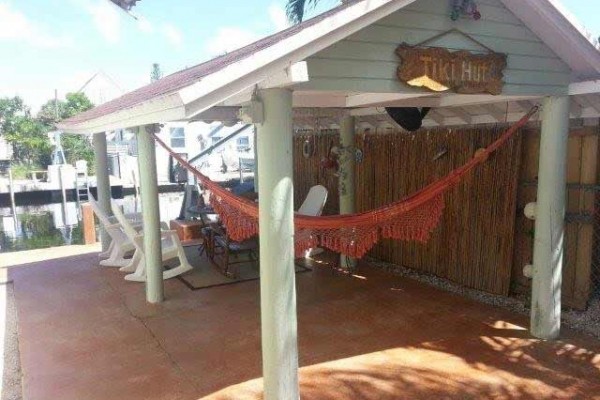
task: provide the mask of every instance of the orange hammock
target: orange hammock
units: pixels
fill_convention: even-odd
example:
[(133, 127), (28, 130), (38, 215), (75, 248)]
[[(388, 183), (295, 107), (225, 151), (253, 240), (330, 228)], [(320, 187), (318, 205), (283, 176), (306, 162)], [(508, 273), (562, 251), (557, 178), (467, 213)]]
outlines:
[[(445, 177), (430, 184), (411, 195), (385, 206), (362, 213), (316, 217), (296, 214), (294, 218), (295, 228), (295, 254), (301, 254), (308, 249), (320, 246), (356, 258), (361, 258), (382, 238), (426, 242), (440, 221), (444, 206), (443, 194), (457, 185), (466, 174), (485, 161), (508, 140), (537, 112), (538, 107), (534, 107), (487, 148), (479, 150), (469, 162), (451, 172)], [(192, 172), (211, 193), (211, 205), (220, 216), (229, 236), (236, 241), (242, 241), (258, 234), (258, 203), (235, 195), (204, 175), (166, 145), (161, 139), (154, 135), (155, 140), (175, 159), (185, 168)]]

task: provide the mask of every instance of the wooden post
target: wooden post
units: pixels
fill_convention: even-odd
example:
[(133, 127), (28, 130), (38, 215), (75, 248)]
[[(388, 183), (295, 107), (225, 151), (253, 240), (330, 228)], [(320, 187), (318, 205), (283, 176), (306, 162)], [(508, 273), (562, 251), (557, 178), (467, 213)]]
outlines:
[(294, 255), (293, 162), (292, 127), (292, 93), (285, 89), (268, 89), (259, 93), (264, 106), (264, 122), (258, 125), (258, 175), (260, 177), (259, 196), (260, 270), (262, 356), (263, 364), (264, 400), (299, 400), (296, 299)]
[(556, 339), (560, 335), (562, 270), (563, 266), (565, 235), (564, 224), (566, 192), (566, 168), (569, 119), (569, 96), (545, 98), (543, 105), (539, 168), (534, 243), (531, 321), (531, 334), (542, 339)]
[(88, 202), (84, 204), (81, 204), (82, 216), (82, 222), (83, 232), (84, 244), (92, 244), (96, 243), (96, 236), (95, 223), (93, 211), (91, 206)]
[(15, 199), (14, 184), (12, 172), (12, 168), (8, 167), (8, 180), (9, 192), (11, 208), (12, 215), (16, 218), (16, 204)]
[(150, 133), (157, 133), (159, 129), (157, 124), (140, 127), (137, 132), (138, 150), (138, 158), (143, 222), (144, 230), (144, 250), (146, 269), (146, 298), (149, 303), (161, 303), (164, 299), (163, 271), (162, 262), (161, 237), (158, 188), (156, 163), (155, 142)]
[[(97, 199), (100, 208), (108, 215), (112, 215), (110, 202), (111, 198), (111, 189), (108, 170), (108, 161), (106, 136), (104, 132), (93, 134), (93, 143), (96, 168), (96, 177)], [(102, 246), (102, 251), (107, 251), (110, 244), (110, 237), (101, 226), (100, 234)]]
[[(355, 118), (351, 116), (344, 116), (341, 122), (340, 131), (340, 145), (343, 150), (340, 158), (339, 179), (339, 204), (340, 214), (350, 214), (355, 212), (355, 195), (354, 186), (355, 164), (354, 139), (355, 141)], [(340, 264), (342, 268), (350, 270), (354, 269), (357, 264), (357, 260), (346, 256), (342, 254), (340, 257)]]

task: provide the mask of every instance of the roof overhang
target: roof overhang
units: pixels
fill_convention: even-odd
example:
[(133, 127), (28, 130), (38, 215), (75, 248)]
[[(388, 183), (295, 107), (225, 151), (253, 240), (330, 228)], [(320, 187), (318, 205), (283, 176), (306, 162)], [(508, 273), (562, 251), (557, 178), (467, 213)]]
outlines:
[(596, 79), (600, 78), (600, 52), (589, 33), (585, 29), (559, 1), (555, 0), (502, 0), (506, 7), (514, 14), (552, 50), (564, 61), (570, 66), (577, 80)]
[[(114, 111), (82, 121), (65, 121), (58, 127), (68, 133), (87, 134), (160, 122), (197, 119), (197, 115), (217, 105), (221, 105), (233, 98), (238, 102), (247, 97), (257, 88), (286, 87), (310, 78), (301, 66), (305, 59), (417, 0), (362, 0), (342, 7), (337, 11), (315, 23), (285, 38), (219, 69), (180, 89), (167, 94), (153, 97), (127, 108)], [(574, 78), (600, 79), (600, 52), (554, 0), (500, 0), (570, 66), (574, 73)], [(418, 97), (423, 95), (416, 92), (409, 97)], [(359, 104), (351, 102), (345, 105), (351, 107)]]

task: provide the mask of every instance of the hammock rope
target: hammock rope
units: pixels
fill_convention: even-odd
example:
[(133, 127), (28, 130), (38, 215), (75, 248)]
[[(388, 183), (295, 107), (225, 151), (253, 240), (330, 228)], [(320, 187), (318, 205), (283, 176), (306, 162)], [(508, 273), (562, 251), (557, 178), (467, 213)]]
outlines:
[[(294, 218), (295, 228), (295, 254), (301, 254), (308, 249), (321, 246), (354, 258), (361, 258), (380, 240), (386, 238), (400, 240), (426, 242), (439, 223), (444, 210), (444, 194), (460, 183), (466, 175), (489, 158), (491, 154), (501, 148), (539, 109), (535, 106), (517, 122), (500, 135), (497, 139), (486, 148), (478, 150), (470, 161), (452, 171), (447, 175), (410, 195), (390, 204), (362, 213), (314, 217), (296, 214)], [(210, 191), (211, 205), (220, 216), (229, 236), (235, 241), (243, 241), (258, 234), (258, 204), (248, 199), (237, 196), (203, 174), (166, 145), (157, 135), (153, 134), (154, 140), (185, 168), (195, 175), (205, 188)]]

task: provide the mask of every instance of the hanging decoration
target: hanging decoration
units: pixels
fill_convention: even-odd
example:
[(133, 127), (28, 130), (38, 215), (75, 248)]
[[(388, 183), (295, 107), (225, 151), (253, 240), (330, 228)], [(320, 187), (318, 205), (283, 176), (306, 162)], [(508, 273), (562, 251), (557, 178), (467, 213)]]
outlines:
[[(450, 91), (463, 94), (480, 94), (485, 93), (495, 95), (501, 94), (503, 89), (503, 74), (507, 64), (507, 55), (495, 52), (490, 48), (471, 36), (453, 27), (453, 29), (443, 32), (415, 45), (403, 43), (395, 50), (401, 61), (397, 73), (399, 80), (413, 87), (424, 87), (435, 92)], [(428, 44), (448, 35), (460, 35), (487, 51), (487, 55), (463, 50), (453, 52), (446, 48), (428, 46)], [(419, 121), (419, 118), (408, 118), (408, 121)], [(410, 112), (417, 114), (414, 109)], [(421, 113), (428, 110), (422, 109)], [(413, 126), (418, 128), (418, 124)]]
[(334, 146), (332, 141), (330, 144), (329, 149), (327, 153), (327, 156), (322, 158), (320, 162), (321, 167), (325, 170), (334, 170), (337, 174), (339, 167), (339, 152), (338, 148)]
[(481, 20), (481, 15), (476, 4), (474, 0), (453, 0), (452, 12), (451, 13), (451, 20), (456, 21), (463, 15), (467, 17), (476, 20)]

